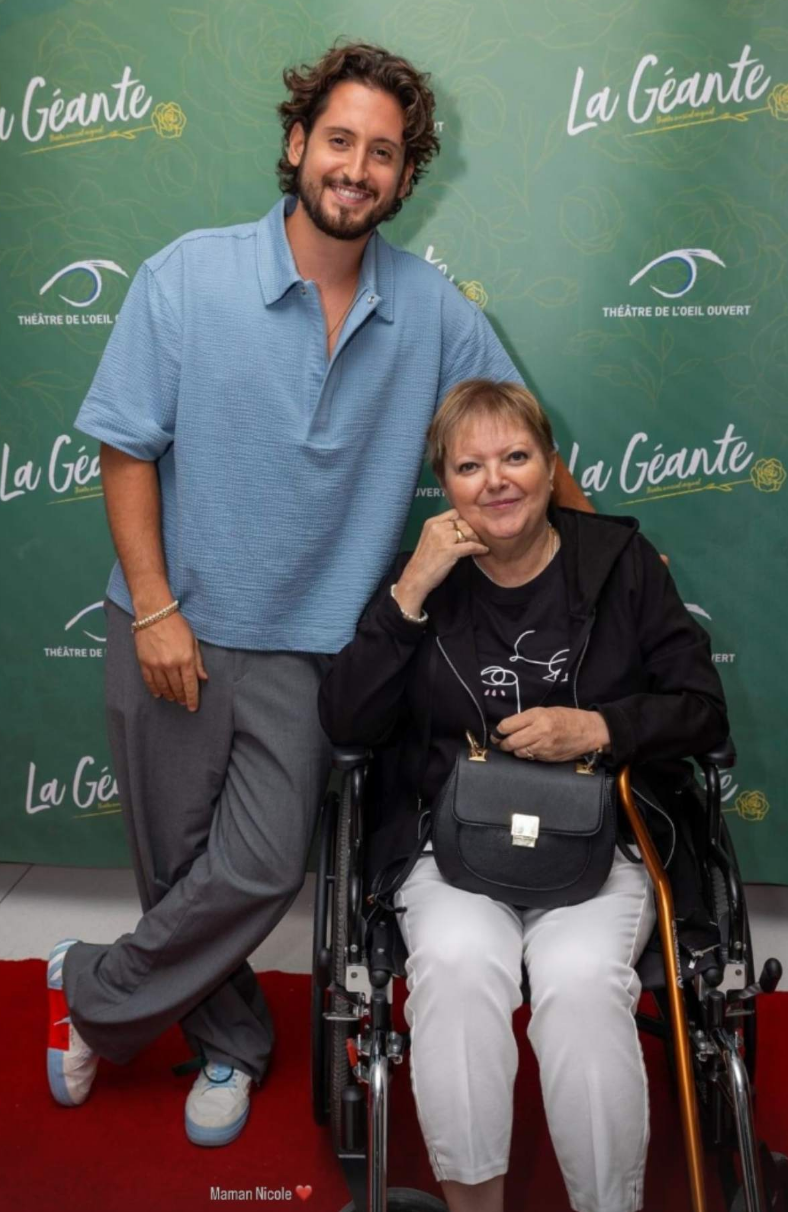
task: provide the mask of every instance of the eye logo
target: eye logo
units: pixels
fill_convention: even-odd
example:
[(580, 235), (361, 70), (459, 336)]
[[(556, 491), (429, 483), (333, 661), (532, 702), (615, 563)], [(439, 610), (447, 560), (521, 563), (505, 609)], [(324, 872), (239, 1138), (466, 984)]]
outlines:
[(84, 308), (95, 302), (100, 296), (103, 284), (100, 269), (110, 270), (121, 275), (127, 279), (129, 275), (116, 263), (110, 260), (92, 259), (76, 261), (63, 268), (50, 278), (39, 291), (39, 295), (44, 295), (54, 284), (69, 275), (76, 273), (86, 273), (91, 277), (93, 284), (92, 292), (89, 298), (83, 301), (73, 300), (64, 295), (58, 296), (72, 307)]
[[(88, 606), (82, 610), (69, 621), (65, 626), (64, 630), (67, 631), (80, 621), (85, 616), (96, 610), (103, 609), (103, 601), (99, 601)], [(83, 633), (91, 639), (99, 643), (106, 643), (106, 637), (89, 632), (83, 623)]]
[(698, 604), (684, 603), (686, 609), (690, 612), (701, 617), (712, 621), (710, 614)]
[(667, 292), (652, 285), (651, 289), (663, 297), (669, 299), (677, 299), (688, 293), (694, 286), (697, 278), (698, 270), (695, 258), (702, 258), (713, 262), (725, 268), (725, 264), (715, 253), (707, 249), (676, 249), (657, 257), (640, 270), (629, 282), (630, 287), (657, 266), (675, 260), (683, 263), (687, 270), (687, 278), (682, 288), (675, 292)]

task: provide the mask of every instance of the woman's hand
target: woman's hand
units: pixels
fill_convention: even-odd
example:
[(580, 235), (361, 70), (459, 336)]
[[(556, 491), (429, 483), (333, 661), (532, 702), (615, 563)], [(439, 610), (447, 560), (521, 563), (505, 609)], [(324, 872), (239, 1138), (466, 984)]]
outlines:
[(428, 519), (424, 524), (418, 543), (395, 588), (395, 598), (402, 610), (417, 617), (421, 613), (422, 605), (428, 594), (442, 582), (460, 558), (475, 555), (486, 555), (489, 550), (456, 510), (452, 509)]
[(499, 742), (492, 737), (501, 750), (509, 752), (520, 758), (557, 762), (571, 760), (598, 749), (604, 750), (610, 743), (608, 728), (602, 715), (598, 712), (561, 707), (536, 707), (506, 718), (497, 725), (497, 732), (505, 738)]

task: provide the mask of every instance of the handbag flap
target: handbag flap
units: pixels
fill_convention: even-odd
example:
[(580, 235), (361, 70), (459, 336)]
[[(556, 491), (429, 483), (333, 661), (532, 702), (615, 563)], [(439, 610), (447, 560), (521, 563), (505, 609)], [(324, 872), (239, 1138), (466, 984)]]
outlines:
[(531, 762), (491, 750), (485, 761), (471, 761), (464, 754), (458, 756), (448, 792), (453, 816), (461, 825), (502, 828), (511, 831), (513, 814), (522, 814), (539, 818), (539, 832), (592, 837), (601, 828), (611, 777), (604, 768), (588, 773), (578, 773), (575, 761), (558, 763)]

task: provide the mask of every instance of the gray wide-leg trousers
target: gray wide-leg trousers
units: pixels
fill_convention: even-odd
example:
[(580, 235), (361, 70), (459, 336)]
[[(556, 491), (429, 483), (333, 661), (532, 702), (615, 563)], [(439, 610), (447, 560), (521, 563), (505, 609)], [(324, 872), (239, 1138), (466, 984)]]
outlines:
[(130, 616), (108, 602), (107, 701), (110, 742), (143, 913), (135, 930), (110, 946), (78, 943), (69, 948), (64, 967), (65, 989), (73, 1023), (85, 1041), (103, 1057), (122, 1064), (178, 1020), (193, 1051), (262, 1079), (274, 1039), (268, 1007), (246, 958), (282, 918), (302, 885), (310, 842), (329, 771), (331, 748), (317, 717), (317, 690), (329, 658), (313, 654), (235, 650), (200, 644), (209, 681), (201, 683), (200, 709), (193, 714), (181, 705), (152, 697), (142, 680), (130, 631)]

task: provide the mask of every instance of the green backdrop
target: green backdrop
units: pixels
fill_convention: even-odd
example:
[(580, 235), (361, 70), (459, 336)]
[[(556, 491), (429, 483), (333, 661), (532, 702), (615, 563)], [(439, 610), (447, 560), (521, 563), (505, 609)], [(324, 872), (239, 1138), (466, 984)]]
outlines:
[[(104, 618), (99, 607), (111, 559), (94, 444), (71, 428), (130, 280), (142, 260), (188, 229), (249, 221), (275, 203), (282, 67), (316, 58), (339, 34), (382, 42), (433, 73), (443, 140), (442, 155), (385, 235), (431, 261), (482, 306), (556, 423), (563, 455), (599, 511), (634, 514), (670, 562), (685, 600), (709, 630), (729, 700), (740, 762), (723, 787), (727, 812), (747, 879), (788, 883), (788, 831), (783, 773), (785, 540), (786, 374), (788, 367), (788, 223), (788, 0), (358, 0), (183, 0), (6, 0), (0, 6), (0, 318), (0, 440), (2, 725), (1, 854), (7, 860), (106, 865), (127, 861), (101, 710)], [(425, 472), (405, 541), (443, 501)]]

